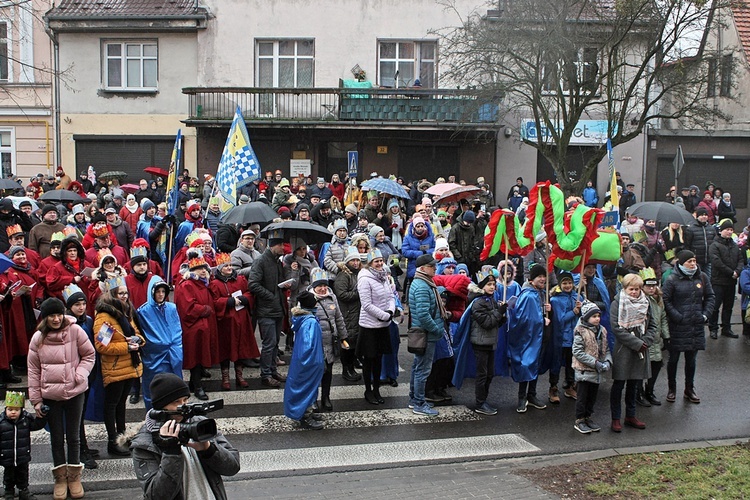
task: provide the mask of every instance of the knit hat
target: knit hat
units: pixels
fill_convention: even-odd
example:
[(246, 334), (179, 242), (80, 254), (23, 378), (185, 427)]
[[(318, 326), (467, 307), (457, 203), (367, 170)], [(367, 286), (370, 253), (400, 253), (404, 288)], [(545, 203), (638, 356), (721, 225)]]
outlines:
[(412, 226), (415, 226), (420, 223), (425, 224), (425, 221), (422, 217), (418, 215), (414, 215), (412, 218)]
[(388, 201), (387, 209), (390, 210), (393, 206), (397, 207), (399, 206), (398, 202), (395, 198), (391, 198), (389, 202)]
[(14, 208), (12, 200), (6, 197), (1, 200), (0, 201), (0, 210), (3, 210), (10, 211)]
[(107, 221), (105, 215), (100, 213), (97, 213), (91, 220), (91, 225), (95, 225), (98, 223), (102, 222), (106, 223)]
[(720, 222), (718, 230), (722, 231), (726, 229), (732, 229), (735, 227), (730, 219), (724, 219)]
[(278, 186), (281, 187), (287, 187), (290, 185), (288, 179), (284, 178), (279, 182)]
[(360, 256), (359, 252), (356, 247), (352, 246), (348, 246), (347, 253), (344, 259), (344, 263), (347, 263), (352, 260), (356, 260), (360, 259)]
[(310, 274), (311, 289), (321, 285), (329, 285), (329, 275), (325, 270), (318, 267), (313, 269)]
[(567, 280), (571, 280), (569, 281), (573, 282), (573, 277), (571, 273), (567, 271), (563, 271), (558, 274), (558, 283), (562, 283), (562, 281)]
[(128, 202), (132, 201), (136, 201), (136, 199), (134, 195), (132, 194), (128, 194), (127, 196), (127, 200)]
[(39, 319), (41, 320), (53, 314), (65, 314), (65, 306), (62, 301), (54, 297), (52, 297), (45, 300), (41, 305), (39, 309), (40, 310)]
[(451, 267), (456, 268), (457, 264), (456, 260), (450, 257), (445, 257), (438, 261), (436, 267), (436, 271), (438, 275), (442, 275), (447, 267)]
[(546, 270), (544, 266), (540, 264), (532, 264), (529, 270), (529, 282), (533, 281), (536, 278), (540, 276), (547, 276)]
[(677, 253), (677, 259), (679, 264), (682, 265), (688, 260), (695, 258), (695, 254), (691, 251), (686, 249)]
[(435, 241), (435, 245), (434, 250), (437, 251), (443, 249), (449, 249), (449, 245), (446, 238), (436, 238)]
[(595, 303), (590, 301), (586, 301), (581, 308), (581, 320), (586, 322), (595, 314), (601, 314), (601, 311)]
[(324, 178), (322, 177), (318, 177), (317, 179), (317, 183), (324, 183), (326, 182)]
[(80, 301), (87, 301), (86, 296), (78, 285), (70, 284), (64, 288), (62, 294), (65, 301), (65, 306), (69, 309), (75, 304)]
[(42, 216), (44, 216), (48, 213), (57, 210), (55, 205), (53, 204), (46, 204), (42, 209)]
[(351, 214), (356, 216), (357, 214), (357, 208), (354, 204), (350, 204), (345, 207), (345, 212), (347, 212)]
[(154, 409), (161, 410), (167, 405), (181, 398), (190, 397), (190, 392), (187, 384), (178, 376), (172, 373), (160, 373), (155, 375), (150, 384), (151, 402)]
[(144, 212), (150, 209), (151, 208), (155, 208), (155, 204), (148, 198), (143, 198), (141, 201), (141, 208)]
[(548, 236), (544, 230), (541, 230), (535, 237), (535, 243), (539, 243)]
[(370, 238), (375, 239), (379, 233), (385, 231), (380, 226), (374, 225), (369, 229), (369, 234)]
[(317, 304), (317, 300), (314, 294), (309, 292), (310, 291), (305, 290), (298, 295), (298, 301), (301, 307), (305, 309), (314, 309)]
[(423, 254), (417, 258), (415, 264), (417, 268), (421, 267), (426, 266), (436, 265), (436, 261), (431, 254)]
[(17, 253), (22, 252), (26, 253), (26, 249), (22, 246), (18, 245), (13, 245), (8, 251), (8, 257), (13, 258)]
[(476, 218), (475, 214), (473, 211), (469, 210), (465, 212), (464, 212), (462, 216), (462, 221), (471, 224), (475, 222)]
[(708, 212), (706, 208), (702, 207), (697, 207), (695, 210), (695, 212), (696, 216), (707, 215), (708, 215)]
[(713, 196), (713, 193), (709, 190), (705, 190), (703, 194), (703, 196), (704, 198), (707, 194)]

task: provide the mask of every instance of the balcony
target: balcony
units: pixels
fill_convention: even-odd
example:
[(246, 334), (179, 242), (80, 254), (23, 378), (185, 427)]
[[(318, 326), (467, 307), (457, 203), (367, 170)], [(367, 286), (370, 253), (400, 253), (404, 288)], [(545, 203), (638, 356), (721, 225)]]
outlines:
[(490, 102), (476, 91), (410, 88), (405, 89), (343, 88), (225, 88), (184, 88), (183, 93), (189, 96), (189, 116), (185, 123), (194, 126), (224, 126), (232, 120), (235, 110), (239, 106), (248, 125), (256, 127), (293, 127), (366, 128), (375, 126), (390, 128), (447, 128), (468, 127), (474, 129), (491, 129), (496, 127), (499, 99)]

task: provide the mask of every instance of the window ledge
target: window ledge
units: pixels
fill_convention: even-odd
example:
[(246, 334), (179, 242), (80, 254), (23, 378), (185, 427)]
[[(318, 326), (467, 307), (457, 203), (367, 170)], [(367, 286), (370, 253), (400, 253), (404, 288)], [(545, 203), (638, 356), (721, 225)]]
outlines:
[(112, 89), (102, 88), (98, 91), (100, 95), (128, 95), (137, 96), (141, 95), (146, 96), (154, 96), (159, 93), (158, 89)]

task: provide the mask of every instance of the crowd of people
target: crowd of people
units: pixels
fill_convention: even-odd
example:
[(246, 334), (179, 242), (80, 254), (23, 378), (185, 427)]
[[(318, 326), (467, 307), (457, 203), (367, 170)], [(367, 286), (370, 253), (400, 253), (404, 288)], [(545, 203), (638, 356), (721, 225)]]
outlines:
[[(220, 477), (239, 471), (238, 454), (221, 434), (206, 442), (180, 441), (179, 414), (165, 422), (152, 417), (155, 410), (176, 411), (192, 393), (198, 400), (209, 400), (203, 382), (211, 366), (220, 366), (222, 391), (250, 388), (244, 369), (258, 366), (262, 388), (284, 388), (284, 413), (305, 429), (322, 429), (335, 403), (331, 397), (334, 364), (340, 363), (344, 382), (362, 385), (364, 401), (375, 406), (384, 404), (382, 385), (398, 386), (399, 325), (406, 321), (410, 334), (425, 341), (415, 352), (409, 380), (409, 407), (416, 415), (435, 416), (467, 378), (474, 378), (475, 411), (482, 415), (497, 415), (489, 390), (494, 375), (510, 377), (518, 386), (517, 413), (560, 403), (561, 396), (576, 400), (575, 428), (584, 434), (601, 430), (592, 417), (599, 386), (610, 375), (611, 430), (621, 432), (622, 424), (643, 430), (646, 424), (635, 416), (637, 405), (660, 405), (656, 383), (665, 356), (667, 360), (667, 402), (676, 400), (678, 362), (684, 352), (684, 398), (699, 404), (695, 381), (697, 351), (705, 349), (704, 323), (712, 336), (737, 337), (730, 324), (738, 282), (743, 293), (743, 318), (750, 293), (750, 268), (744, 266), (747, 230), (734, 237), (734, 218), (710, 219), (708, 197), (695, 205), (693, 224), (664, 226), (630, 216), (625, 205), (621, 227), (622, 258), (608, 265), (585, 264), (580, 273), (547, 270), (550, 251), (545, 232), (537, 233), (532, 253), (479, 260), (490, 215), (498, 207), (489, 185), (480, 176), (477, 196), (448, 203), (426, 193), (431, 181), (392, 178), (409, 192), (408, 199), (349, 187), (339, 177), (286, 179), (279, 170), (238, 189), (238, 204), (263, 202), (278, 214), (276, 221), (297, 220), (324, 227), (332, 233), (330, 242), (316, 244), (278, 230), (261, 233), (261, 223), (225, 224), (212, 175), (205, 175), (203, 186), (185, 171), (179, 175), (178, 211), (168, 213), (163, 180), (141, 180), (135, 194), (125, 194), (117, 181), (70, 180), (60, 169), (57, 179), (33, 179), (23, 191), (33, 200), (48, 189), (68, 189), (81, 195), (81, 203), (45, 204), (36, 210), (31, 200), (0, 199), (0, 249), (11, 261), (0, 279), (0, 376), (5, 387), (21, 382), (18, 372), (28, 372), (28, 396), (36, 415), (23, 412), (17, 398), (6, 402), (5, 419), (27, 422), (28, 430), (48, 422), (52, 442), (55, 498), (82, 498), (81, 468), (95, 468), (98, 452), (88, 446), (84, 420), (104, 422), (108, 438), (107, 452), (115, 457), (132, 455), (147, 498), (158, 498), (168, 488), (198, 488), (221, 498)], [(125, 435), (125, 406), (142, 398), (148, 411), (144, 427), (136, 437)], [(508, 194), (506, 206), (523, 218), (530, 191), (519, 178)], [(6, 467), (6, 496), (17, 488), (28, 499), (28, 472)], [(569, 205), (598, 203), (598, 196), (586, 191)], [(538, 378), (549, 372), (547, 398), (537, 392)], [(189, 472), (199, 486), (180, 481)], [(625, 419), (620, 415), (623, 389), (625, 393)], [(277, 367), (290, 363), (287, 376)], [(673, 203), (692, 203), (675, 195)]]

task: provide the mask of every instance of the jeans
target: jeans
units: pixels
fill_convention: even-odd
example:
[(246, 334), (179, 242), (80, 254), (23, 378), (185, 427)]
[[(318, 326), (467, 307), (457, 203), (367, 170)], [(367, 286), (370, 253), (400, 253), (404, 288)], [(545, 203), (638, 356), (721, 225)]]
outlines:
[(731, 329), (731, 318), (733, 306), (735, 301), (736, 285), (713, 285), (713, 289), (715, 294), (715, 305), (709, 321), (709, 331), (717, 331), (719, 328), (719, 309), (721, 306), (721, 325), (722, 331), (727, 331)]
[(579, 381), (577, 384), (577, 398), (575, 408), (575, 415), (577, 420), (592, 417), (594, 406), (595, 405), (599, 388), (599, 384), (593, 382)]
[(494, 375), (494, 366), (495, 350), (481, 350), (474, 348), (474, 352), (476, 363), (475, 396), (476, 404), (479, 406), (486, 402), (490, 385)]
[[(685, 384), (686, 388), (693, 387), (695, 371), (696, 371), (696, 363), (697, 351), (685, 351), (685, 366), (684, 370), (685, 374)], [(668, 384), (669, 382), (670, 387), (676, 387), (676, 382), (677, 366), (680, 356), (680, 351), (676, 351), (670, 350), (669, 359), (667, 366)]]
[(642, 380), (628, 379), (627, 381), (623, 380), (614, 380), (610, 394), (610, 400), (611, 418), (618, 421), (621, 417), (622, 392), (624, 387), (625, 394), (626, 418), (635, 417), (636, 409), (636, 395), (637, 387), (641, 384)]
[(126, 403), (132, 383), (133, 379), (128, 379), (111, 383), (105, 386), (104, 397), (104, 421), (109, 441), (114, 440), (118, 434), (125, 433), (125, 417)]
[(428, 340), (424, 354), (420, 355), (415, 354), (411, 374), (409, 397), (410, 401), (416, 406), (421, 406), (425, 404), (425, 387), (426, 381), (431, 371), (436, 346), (436, 342)]
[(27, 489), (29, 485), (29, 463), (21, 464), (15, 466), (11, 465), (4, 467), (4, 475), (3, 479), (4, 483), (4, 487), (6, 491), (12, 491), (16, 487), (21, 490)]
[(277, 346), (280, 339), (281, 327), (283, 318), (268, 318), (262, 317), (258, 319), (258, 325), (260, 329), (261, 342), (262, 342), (260, 362), (260, 374), (262, 379), (267, 379), (272, 377), (277, 371), (276, 364), (277, 352)]
[[(44, 399), (43, 403), (51, 407), (47, 415), (50, 434), (50, 441), (54, 466), (80, 463), (80, 424), (83, 413), (84, 393), (67, 400), (59, 401)], [(65, 441), (67, 441), (67, 461), (65, 450)]]

